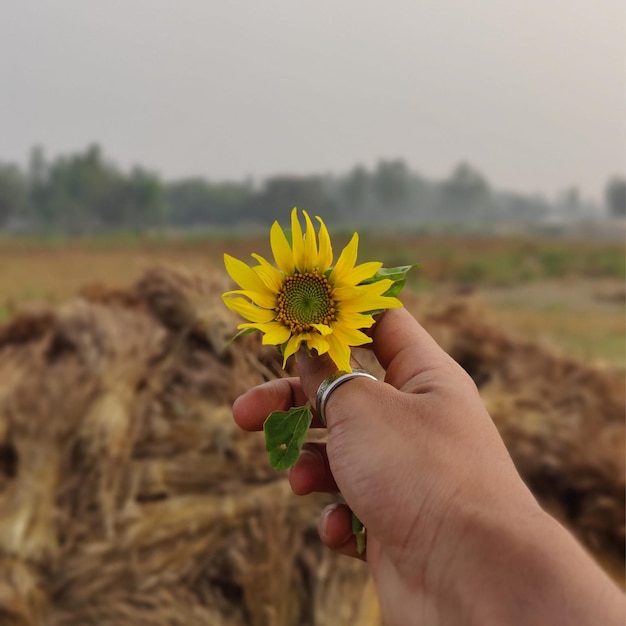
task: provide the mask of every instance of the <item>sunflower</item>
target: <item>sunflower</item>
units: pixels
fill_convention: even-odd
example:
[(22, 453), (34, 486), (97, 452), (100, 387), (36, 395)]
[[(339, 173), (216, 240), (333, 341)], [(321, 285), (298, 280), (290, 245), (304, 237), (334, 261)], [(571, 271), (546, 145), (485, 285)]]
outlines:
[(319, 230), (317, 236), (312, 222), (307, 213), (302, 210), (306, 228), (304, 233), (295, 207), (291, 214), (291, 244), (278, 222), (274, 222), (270, 231), (270, 240), (275, 266), (256, 253), (251, 255), (259, 264), (252, 267), (228, 254), (223, 255), (228, 275), (242, 288), (222, 294), (225, 305), (249, 321), (238, 326), (242, 332), (257, 330), (263, 333), (263, 343), (280, 346), (284, 355), (283, 368), (289, 357), (298, 351), (303, 344), (320, 355), (327, 353), (340, 370), (351, 371), (349, 347), (362, 345), (373, 341), (361, 330), (369, 328), (374, 324), (374, 313), (384, 309), (402, 307), (401, 302), (396, 297), (385, 295), (395, 281), (376, 276), (383, 263), (369, 262), (356, 265), (359, 234), (355, 233), (334, 264), (330, 237), (323, 221), (318, 216)]

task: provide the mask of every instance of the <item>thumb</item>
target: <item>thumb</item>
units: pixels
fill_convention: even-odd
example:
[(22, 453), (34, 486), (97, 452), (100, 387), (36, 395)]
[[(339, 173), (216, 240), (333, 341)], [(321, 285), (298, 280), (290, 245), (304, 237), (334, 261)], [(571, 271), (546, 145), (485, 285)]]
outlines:
[[(429, 380), (434, 371), (441, 371), (441, 366), (454, 364), (455, 369), (460, 369), (450, 356), (443, 351), (429, 334), (405, 308), (390, 309), (382, 314), (373, 329), (373, 348), (378, 361), (386, 371), (385, 380), (396, 389), (417, 392), (420, 382)], [(297, 368), (304, 391), (312, 406), (315, 407), (317, 390), (324, 379), (338, 370), (328, 354), (312, 356), (302, 349), (296, 356)], [(361, 385), (363, 389), (369, 383), (371, 387), (375, 382), (361, 378), (347, 382), (346, 386)], [(380, 384), (380, 388), (386, 388), (391, 391), (388, 386)], [(338, 395), (339, 389), (331, 395)]]
[(337, 371), (337, 367), (327, 354), (319, 356), (310, 354), (302, 348), (296, 355), (296, 361), (297, 373), (300, 378), (302, 387), (309, 402), (315, 409), (317, 391), (323, 380)]
[[(371, 489), (375, 493), (390, 493), (399, 488), (393, 479), (393, 472), (381, 470), (407, 457), (401, 454), (394, 462), (389, 454), (389, 450), (397, 450), (402, 440), (397, 438), (393, 428), (389, 428), (392, 416), (409, 414), (406, 396), (387, 383), (373, 380), (363, 377), (357, 377), (348, 380), (333, 390), (325, 405), (325, 415), (328, 432), (326, 451), (329, 466), (334, 482), (352, 510), (373, 531), (380, 526), (381, 512), (378, 500), (367, 496)], [(297, 358), (297, 367), (302, 386), (312, 406), (316, 406), (317, 389), (326, 377), (337, 372), (337, 368), (327, 355), (313, 357), (301, 351)]]
[[(389, 385), (363, 377), (356, 377), (345, 382), (335, 389), (327, 400), (325, 407), (325, 415), (327, 427), (330, 431), (340, 417), (348, 420), (358, 414), (361, 428), (366, 417), (373, 415), (372, 408), (376, 406), (384, 406), (384, 397), (387, 393), (395, 391)], [(319, 387), (326, 378), (337, 372), (337, 368), (333, 361), (327, 355), (313, 356), (304, 351), (300, 351), (297, 356), (297, 370), (300, 377), (302, 387), (312, 407), (317, 408), (317, 395)], [(359, 367), (358, 363), (353, 363), (353, 367)]]

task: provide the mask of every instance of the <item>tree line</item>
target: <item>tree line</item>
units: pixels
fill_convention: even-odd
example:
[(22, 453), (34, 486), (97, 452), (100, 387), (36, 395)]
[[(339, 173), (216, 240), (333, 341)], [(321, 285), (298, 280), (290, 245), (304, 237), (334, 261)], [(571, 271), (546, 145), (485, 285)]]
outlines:
[(604, 207), (596, 207), (582, 199), (576, 188), (567, 189), (555, 200), (549, 201), (540, 195), (495, 190), (481, 173), (467, 163), (460, 163), (444, 180), (432, 180), (410, 170), (403, 160), (381, 160), (371, 170), (359, 165), (343, 175), (273, 176), (256, 185), (252, 181), (232, 182), (214, 182), (199, 177), (165, 182), (156, 174), (138, 166), (124, 172), (105, 157), (97, 144), (80, 152), (48, 159), (40, 147), (33, 148), (26, 168), (10, 163), (0, 164), (0, 230), (7, 232), (78, 234), (103, 232), (178, 229), (242, 228), (268, 224), (284, 215), (294, 205), (323, 216), (326, 221), (336, 225), (355, 223), (389, 227), (426, 227), (437, 224), (465, 224), (484, 225), (504, 222), (527, 223), (556, 217), (565, 221), (600, 214), (622, 217), (626, 214), (626, 182), (622, 176), (607, 180)]

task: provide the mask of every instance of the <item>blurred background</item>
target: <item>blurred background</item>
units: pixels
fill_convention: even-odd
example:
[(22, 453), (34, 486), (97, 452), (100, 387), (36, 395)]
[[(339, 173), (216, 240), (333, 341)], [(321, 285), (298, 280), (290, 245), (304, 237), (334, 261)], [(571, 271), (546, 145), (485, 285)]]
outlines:
[(557, 224), (624, 216), (624, 76), (625, 36), (623, 3), (617, 0), (550, 3), (532, 2), (403, 2), (355, 1), (292, 4), (286, 1), (217, 3), (190, 1), (183, 8), (167, 2), (129, 1), (92, 6), (66, 0), (59, 3), (28, 2), (5, 7), (0, 28), (0, 68), (3, 86), (0, 153), (0, 227), (11, 232), (79, 233), (129, 229), (238, 227), (275, 220), (297, 203), (334, 221), (420, 228), (443, 224), (472, 225), (482, 230), (523, 223)]
[[(386, 266), (420, 263), (403, 292), (406, 305), (474, 377), (523, 477), (546, 507), (570, 527), (619, 583), (624, 584), (624, 435), (626, 167), (626, 6), (619, 0), (477, 2), (380, 0), (229, 2), (114, 0), (104, 3), (29, 1), (3, 6), (0, 31), (0, 553), (6, 575), (0, 594), (0, 617), (9, 624), (377, 624), (379, 619), (365, 569), (330, 556), (319, 545), (314, 526), (323, 501), (290, 497), (283, 476), (268, 468), (262, 441), (235, 431), (228, 406), (245, 387), (282, 374), (279, 361), (250, 336), (241, 344), (227, 343), (236, 323), (222, 308), (219, 294), (229, 286), (221, 265), (223, 253), (269, 255), (268, 226), (276, 219), (286, 226), (293, 205), (325, 219), (338, 250), (355, 229), (361, 234), (360, 260), (382, 260)], [(260, 591), (258, 579), (274, 580)]]

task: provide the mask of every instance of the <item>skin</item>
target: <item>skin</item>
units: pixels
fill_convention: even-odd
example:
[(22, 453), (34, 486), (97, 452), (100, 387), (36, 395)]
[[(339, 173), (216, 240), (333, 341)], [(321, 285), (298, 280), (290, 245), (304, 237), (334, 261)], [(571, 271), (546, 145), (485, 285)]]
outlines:
[[(350, 524), (350, 508), (367, 527), (367, 562), (375, 582), (383, 615), (387, 625), (534, 624), (624, 625), (624, 595), (562, 526), (541, 509), (519, 476), (471, 378), (438, 345), (405, 309), (387, 310), (372, 331), (374, 353), (386, 371), (385, 383), (359, 378), (344, 383), (331, 394), (326, 407), (328, 435), (327, 444), (306, 444), (289, 477), (293, 491), (300, 496), (316, 491), (341, 493), (347, 504), (332, 505), (322, 513), (319, 536), (328, 547), (344, 555), (359, 557)], [(317, 387), (336, 367), (327, 357), (311, 357), (300, 351), (296, 358), (299, 377), (270, 381), (247, 392), (233, 404), (234, 420), (244, 430), (259, 430), (269, 412), (315, 402)]]

